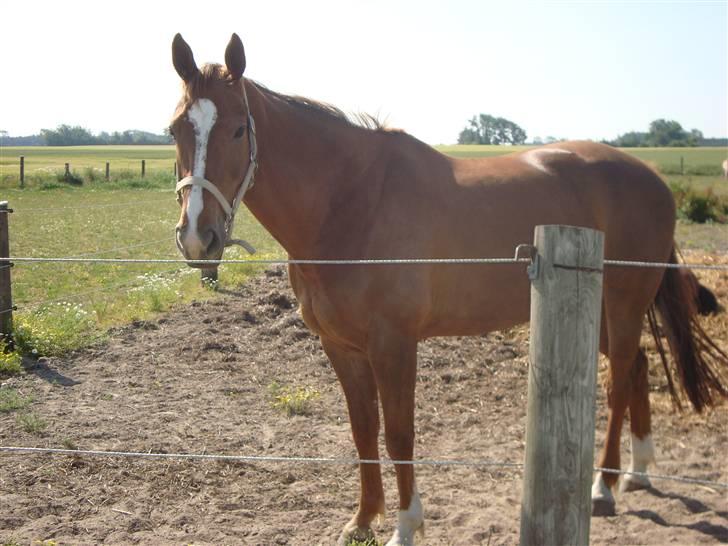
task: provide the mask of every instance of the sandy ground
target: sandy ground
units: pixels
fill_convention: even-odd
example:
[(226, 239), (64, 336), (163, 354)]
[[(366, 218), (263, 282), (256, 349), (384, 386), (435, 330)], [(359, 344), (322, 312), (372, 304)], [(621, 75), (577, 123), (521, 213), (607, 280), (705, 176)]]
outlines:
[[(71, 447), (82, 449), (338, 457), (355, 457), (343, 396), (318, 341), (301, 323), (284, 271), (275, 269), (220, 299), (180, 308), (151, 322), (140, 322), (115, 332), (106, 344), (62, 358), (42, 359), (29, 365), (29, 374), (4, 382), (35, 399), (30, 408), (49, 423), (41, 434), (24, 432), (13, 414), (0, 414), (0, 445)], [(354, 510), (358, 492), (358, 470), (349, 466), (164, 460), (160, 461), (39, 455), (0, 454), (0, 544), (28, 544), (51, 539), (57, 544), (251, 544), (332, 544)], [(434, 339), (420, 345), (417, 399), (417, 457), (428, 459), (470, 459), (523, 462), (528, 332), (524, 327), (480, 337)], [(522, 471), (496, 468), (417, 467), (427, 527), (425, 545), (494, 545), (518, 543)], [(655, 480), (652, 489), (618, 496), (617, 517), (592, 518), (592, 544), (728, 544), (728, 492), (722, 489)], [(666, 394), (664, 379), (652, 353), (652, 396), (658, 464), (654, 471), (728, 483), (728, 404), (701, 416), (673, 411)], [(320, 392), (308, 415), (288, 417), (272, 405), (271, 383), (296, 387), (310, 387)], [(379, 539), (388, 540), (396, 520), (396, 493), (393, 468), (384, 467), (388, 514), (376, 528)], [(725, 303), (728, 299), (728, 275), (715, 273), (703, 277)], [(705, 323), (726, 348), (726, 313)], [(600, 389), (596, 446), (601, 446), (605, 423), (604, 399)], [(622, 454), (626, 460), (629, 446), (626, 426)]]

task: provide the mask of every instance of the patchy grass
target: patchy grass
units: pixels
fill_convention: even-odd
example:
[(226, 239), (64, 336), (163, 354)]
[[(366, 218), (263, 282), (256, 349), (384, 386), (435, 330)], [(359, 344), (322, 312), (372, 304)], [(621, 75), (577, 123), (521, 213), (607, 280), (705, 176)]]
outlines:
[(288, 416), (310, 414), (312, 403), (320, 397), (320, 393), (316, 390), (310, 387), (296, 387), (282, 386), (277, 382), (273, 382), (269, 387), (269, 391), (273, 399), (272, 404), (273, 407), (282, 411)]
[(31, 412), (27, 413), (21, 413), (16, 416), (16, 422), (22, 429), (24, 431), (31, 434), (39, 434), (43, 432), (47, 426), (47, 422), (35, 412)]
[(33, 401), (32, 397), (28, 396), (24, 396), (15, 389), (7, 387), (0, 387), (0, 413), (7, 413), (25, 408)]

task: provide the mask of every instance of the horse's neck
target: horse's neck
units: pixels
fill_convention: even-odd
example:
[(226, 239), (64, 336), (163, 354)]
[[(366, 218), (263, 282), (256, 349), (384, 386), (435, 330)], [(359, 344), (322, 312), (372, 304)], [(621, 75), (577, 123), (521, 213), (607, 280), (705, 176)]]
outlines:
[[(380, 141), (377, 133), (350, 126), (345, 123), (269, 97), (251, 84), (247, 86), (252, 111), (256, 121), (259, 157), (259, 167), (254, 186), (244, 200), (254, 215), (294, 258), (316, 258), (317, 245), (335, 208), (345, 205), (342, 196), (347, 200), (357, 200), (359, 191), (368, 191), (359, 182), (377, 156)], [(367, 184), (377, 182), (367, 179)]]

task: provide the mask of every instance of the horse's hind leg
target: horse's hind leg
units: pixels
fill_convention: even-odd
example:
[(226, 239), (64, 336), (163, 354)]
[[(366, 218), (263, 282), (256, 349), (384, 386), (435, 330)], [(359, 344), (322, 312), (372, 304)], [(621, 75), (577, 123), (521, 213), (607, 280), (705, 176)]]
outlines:
[[(368, 358), (363, 354), (346, 349), (327, 339), (322, 337), (322, 345), (329, 358), (341, 384), (346, 397), (353, 438), (360, 458), (375, 460), (379, 459), (378, 445), (379, 419), (377, 388)], [(344, 528), (337, 543), (342, 546), (353, 540), (365, 542), (375, 538), (370, 525), (376, 516), (384, 513), (384, 495), (379, 464), (360, 464), (360, 494), (359, 507), (355, 515)]]
[[(650, 463), (654, 461), (654, 449), (651, 436), (651, 420), (649, 396), (648, 371), (648, 362), (644, 352), (640, 350), (637, 356), (636, 364), (633, 370), (632, 395), (629, 404), (631, 436), (631, 462), (628, 471), (645, 473)], [(626, 474), (622, 482), (621, 491), (631, 491), (648, 488), (651, 484), (648, 477)]]
[[(605, 444), (599, 462), (599, 467), (620, 470), (620, 437), (624, 417), (633, 392), (633, 370), (639, 358), (639, 343), (643, 316), (642, 312), (623, 313), (618, 316), (607, 308), (607, 314), (609, 337), (609, 375), (608, 396), (609, 410)], [(615, 515), (615, 500), (611, 490), (618, 480), (618, 474), (604, 472), (597, 472), (592, 489), (592, 514), (598, 516)], [(609, 307), (609, 301), (604, 303)]]

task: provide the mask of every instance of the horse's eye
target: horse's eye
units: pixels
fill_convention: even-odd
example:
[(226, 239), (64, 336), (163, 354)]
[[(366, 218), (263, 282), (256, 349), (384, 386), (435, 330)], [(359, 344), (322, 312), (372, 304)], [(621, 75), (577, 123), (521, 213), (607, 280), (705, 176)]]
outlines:
[(235, 137), (237, 139), (242, 137), (244, 133), (245, 129), (245, 127), (244, 125), (240, 127), (239, 128), (234, 135), (234, 139)]

